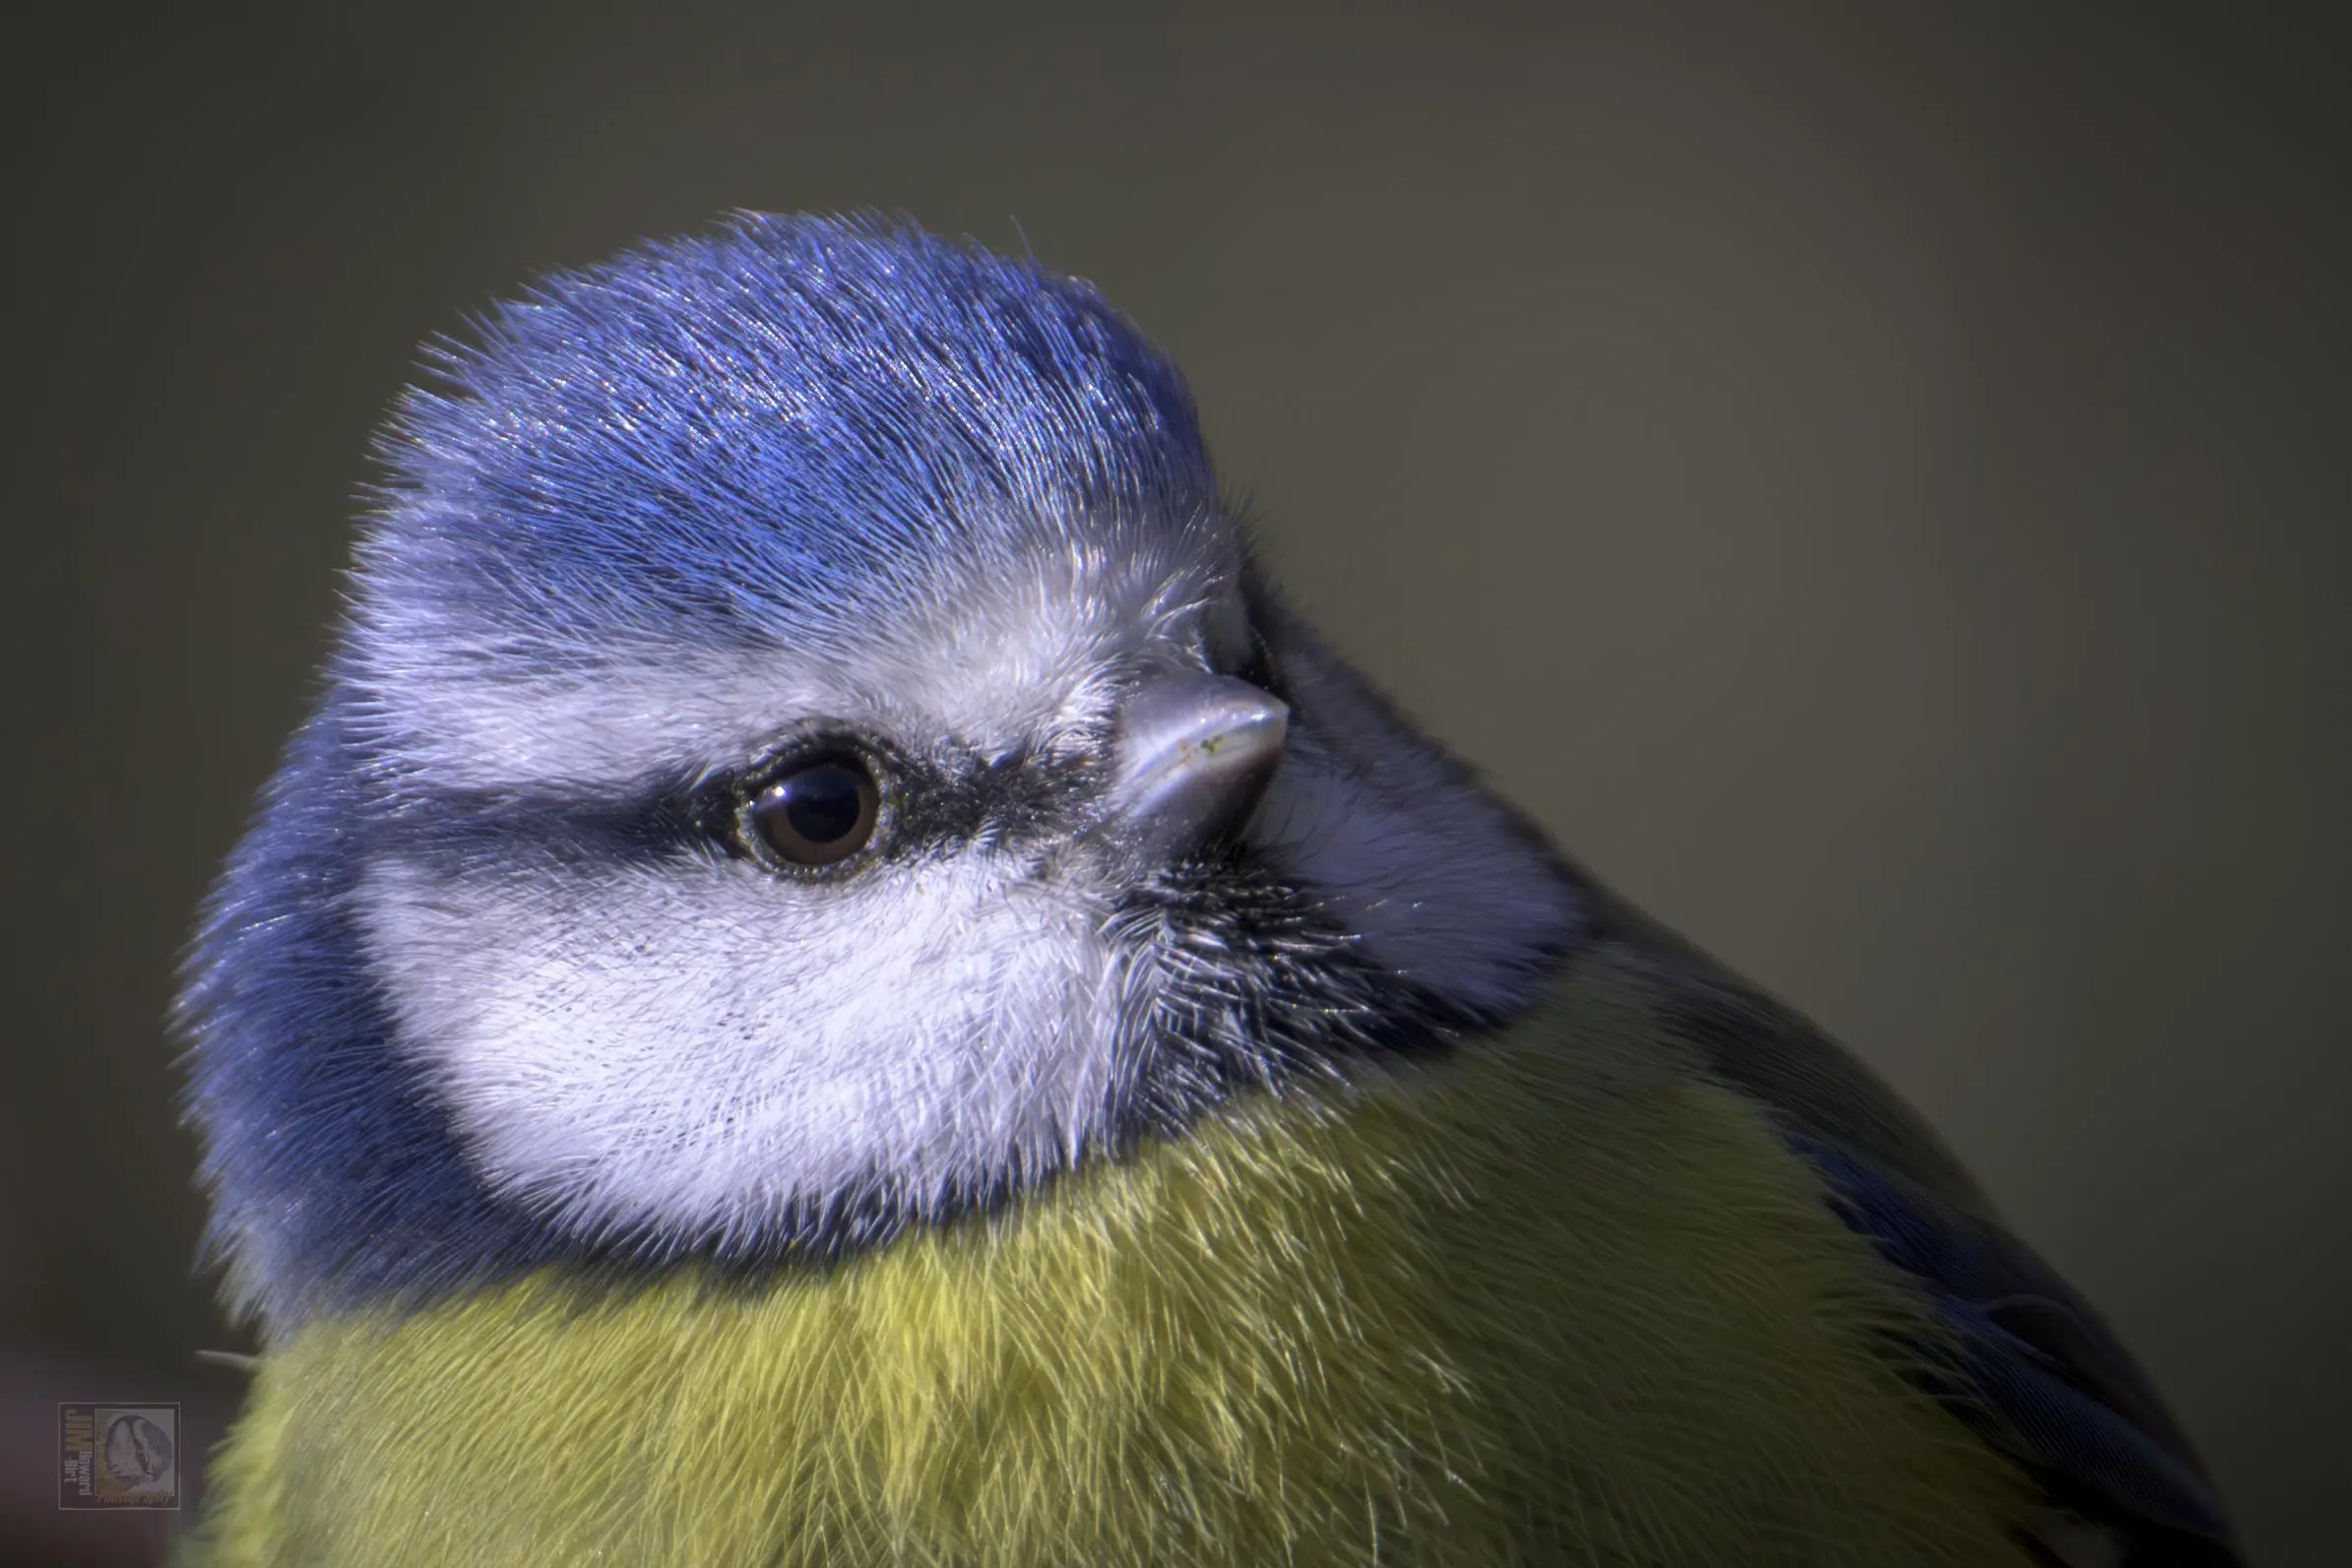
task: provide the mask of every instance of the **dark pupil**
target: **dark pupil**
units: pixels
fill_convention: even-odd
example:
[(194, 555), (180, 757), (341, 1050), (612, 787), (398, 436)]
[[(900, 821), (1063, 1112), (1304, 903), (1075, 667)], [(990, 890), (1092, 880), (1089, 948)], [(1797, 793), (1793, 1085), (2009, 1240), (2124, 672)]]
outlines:
[(863, 778), (850, 767), (837, 763), (821, 763), (805, 769), (781, 783), (778, 789), (785, 818), (793, 832), (813, 846), (832, 845), (856, 832), (862, 814)]

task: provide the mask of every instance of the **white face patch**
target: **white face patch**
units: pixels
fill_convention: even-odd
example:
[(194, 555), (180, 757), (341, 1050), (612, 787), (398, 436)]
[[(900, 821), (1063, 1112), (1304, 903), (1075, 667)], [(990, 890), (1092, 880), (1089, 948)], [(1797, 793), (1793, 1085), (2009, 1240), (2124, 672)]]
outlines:
[(354, 713), (368, 738), (431, 784), (452, 789), (555, 788), (576, 791), (624, 788), (656, 774), (742, 764), (792, 721), (818, 717), (848, 721), (919, 745), (943, 737), (987, 756), (1030, 745), (1049, 754), (1090, 741), (1112, 697), (1108, 680), (1153, 644), (1190, 643), (1197, 649), (1232, 635), (1234, 562), (1210, 557), (1181, 563), (1111, 563), (1082, 554), (1041, 552), (972, 575), (949, 601), (913, 600), (894, 609), (889, 623), (765, 648), (683, 647), (616, 628), (590, 650), (552, 645), (528, 632), (402, 626), (363, 606), (357, 628), (361, 648), (430, 646), (434, 658), (386, 658), (391, 678), (367, 679), (362, 658)]
[[(1123, 994), (1158, 972), (1105, 936), (1120, 895), (1110, 860), (971, 842), (837, 879), (802, 879), (712, 853), (606, 859), (535, 846), (525, 831), (506, 851), (387, 852), (364, 868), (351, 899), (369, 963), (391, 1003), (397, 1043), (444, 1104), (477, 1177), (498, 1195), (588, 1240), (650, 1234), (683, 1244), (765, 1235), (798, 1216), (884, 1196), (919, 1211), (1066, 1163), (1108, 1133), (1123, 1028), (1152, 999)], [(819, 719), (867, 727), (911, 755), (1065, 756), (1109, 743), (1117, 694), (1143, 664), (1235, 667), (1250, 644), (1231, 562), (1201, 559), (1150, 571), (1079, 553), (969, 584), (963, 597), (793, 649), (653, 648), (618, 631), (593, 649), (439, 640), (437, 657), (355, 668), (356, 723), (401, 788), (623, 800), (653, 780), (747, 766), (790, 728)], [(1295, 712), (1291, 746), (1248, 832), (1273, 871), (1324, 904), (1358, 955), (1459, 1002), (1503, 1011), (1520, 999), (1533, 959), (1573, 922), (1573, 897), (1531, 841), (1435, 747), (1392, 716), (1303, 628), (1283, 618), (1265, 631)]]
[[(399, 1048), (423, 1070), (488, 1188), (583, 1236), (653, 1231), (674, 1240), (759, 1234), (799, 1209), (887, 1194), (917, 1207), (1066, 1161), (1105, 1129), (1119, 1018), (1116, 959), (1103, 934), (1110, 895), (1069, 863), (1041, 875), (1028, 855), (973, 845), (834, 879), (800, 879), (717, 855), (604, 862), (537, 851), (525, 837), (505, 859), (391, 855), (363, 871), (353, 905), (370, 963), (391, 1000)], [(1061, 754), (1101, 744), (1120, 683), (1146, 659), (1201, 659), (1234, 630), (1233, 560), (1044, 551), (966, 582), (954, 603), (908, 601), (883, 624), (832, 632), (794, 649), (649, 648), (619, 629), (591, 649), (533, 642), (528, 628), (477, 644), (453, 627), (390, 626), (361, 612), (361, 647), (436, 646), (439, 657), (359, 666), (357, 721), (408, 788), (623, 799), (650, 779), (747, 766), (793, 726), (829, 719), (873, 731), (912, 753)]]
[(1116, 976), (1090, 900), (1036, 884), (994, 855), (980, 851), (918, 869), (882, 866), (843, 884), (798, 883), (738, 861), (681, 859), (653, 866), (561, 866), (453, 875), (397, 859), (375, 865), (358, 890), (357, 910), (371, 962), (394, 999), (400, 1041), (440, 1092), (487, 1186), (590, 1237), (650, 1226), (673, 1236), (748, 1235), (801, 1204), (868, 1194), (883, 1182), (915, 1203), (1066, 1160), (1102, 1127), (1111, 1080)]

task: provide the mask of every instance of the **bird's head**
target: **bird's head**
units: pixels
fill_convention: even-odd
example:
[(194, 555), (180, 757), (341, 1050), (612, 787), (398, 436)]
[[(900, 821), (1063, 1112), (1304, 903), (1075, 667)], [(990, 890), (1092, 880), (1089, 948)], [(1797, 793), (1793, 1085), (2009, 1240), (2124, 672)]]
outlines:
[(828, 220), (749, 219), (546, 282), (436, 355), (437, 390), (413, 392), (394, 418), (328, 688), (216, 897), (185, 1000), (196, 1114), (239, 1292), (275, 1317), (338, 1295), (560, 1256), (766, 1258), (873, 1241), (1191, 1121), (1237, 1091), (1444, 1042), (1447, 1030), (1512, 1009), (1578, 917), (1574, 893), (1539, 841), (1335, 659), (1260, 581), (1217, 487), (1176, 369), (1087, 284), (909, 230)]

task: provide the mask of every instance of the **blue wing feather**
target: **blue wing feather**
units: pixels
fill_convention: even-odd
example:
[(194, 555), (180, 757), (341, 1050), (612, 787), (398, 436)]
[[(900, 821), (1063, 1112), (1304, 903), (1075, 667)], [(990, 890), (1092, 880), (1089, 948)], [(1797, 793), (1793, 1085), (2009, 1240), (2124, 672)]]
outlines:
[(1796, 1134), (1789, 1141), (1824, 1175), (1842, 1219), (1876, 1244), (1883, 1257), (1919, 1281), (1946, 1321), (1959, 1331), (1963, 1361), (1954, 1369), (1959, 1389), (1984, 1411), (1991, 1435), (2066, 1491), (2172, 1531), (2219, 1538), (2229, 1530), (2220, 1503), (2149, 1384), (2096, 1313), (2022, 1244), (1988, 1223), (1942, 1206), (1818, 1138)]
[(2105, 1533), (2122, 1564), (2142, 1568), (2226, 1568), (2239, 1560), (2224, 1510), (2185, 1437), (2138, 1367), (2092, 1308), (2001, 1223), (1993, 1207), (1935, 1136), (1875, 1077), (1805, 1020), (1761, 995), (1637, 913), (1621, 908), (1610, 912), (1629, 965), (1647, 972), (1665, 1000), (1668, 1033), (1697, 1053), (1720, 1079), (1770, 1108), (1796, 1152), (1820, 1172), (1839, 1217), (1916, 1283), (1956, 1335), (1938, 1393), (1952, 1400), (1985, 1436), (2034, 1475), (2054, 1505)]

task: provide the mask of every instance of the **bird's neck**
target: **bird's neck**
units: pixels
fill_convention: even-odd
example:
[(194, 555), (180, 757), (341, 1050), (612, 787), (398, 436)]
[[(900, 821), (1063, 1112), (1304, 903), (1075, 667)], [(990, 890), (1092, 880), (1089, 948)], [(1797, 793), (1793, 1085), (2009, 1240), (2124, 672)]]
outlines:
[[(1564, 1543), (1566, 1560), (1619, 1560), (1661, 1519), (1703, 1548), (1676, 1560), (1741, 1562), (1744, 1508), (1821, 1505), (1852, 1531), (1879, 1476), (1885, 1499), (1952, 1516), (1875, 1520), (1886, 1540), (1951, 1539), (1950, 1562), (2011, 1560), (1971, 1512), (2003, 1483), (1940, 1412), (1862, 1348), (1918, 1314), (1874, 1265), (1751, 1104), (1686, 1078), (1648, 1047), (1656, 1022), (1619, 974), (1576, 972), (1534, 1018), (1428, 1065), (1243, 1101), (1127, 1160), (1090, 1167), (1001, 1214), (914, 1233), (839, 1268), (736, 1286), (692, 1270), (622, 1282), (555, 1268), (418, 1312), (367, 1311), (315, 1318), (273, 1354), (222, 1468), (221, 1558), (234, 1563), (279, 1553), (343, 1563), (609, 1561), (670, 1563), (1527, 1561), (1534, 1538)], [(1819, 1429), (1798, 1429), (1765, 1379), (1848, 1390)], [(1854, 1496), (1808, 1500), (1791, 1472), (1857, 1476)]]

